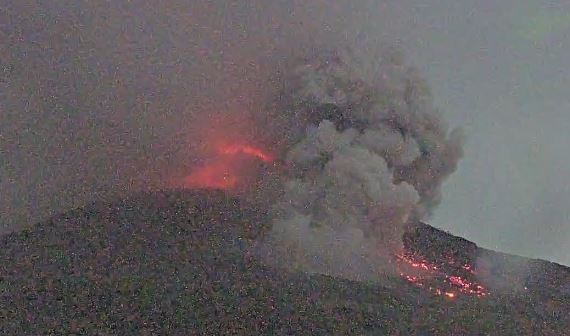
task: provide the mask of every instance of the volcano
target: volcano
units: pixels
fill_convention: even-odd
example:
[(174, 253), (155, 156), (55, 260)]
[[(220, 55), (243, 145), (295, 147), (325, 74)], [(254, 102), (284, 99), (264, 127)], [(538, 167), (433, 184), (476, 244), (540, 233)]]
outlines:
[[(527, 259), (482, 249), (473, 243), (419, 222), (410, 225), (404, 237), (405, 255), (395, 259), (398, 263), (420, 265), (418, 273), (387, 277), (369, 282), (358, 282), (316, 274), (297, 273), (265, 265), (249, 252), (259, 238), (269, 230), (265, 213), (221, 191), (177, 191), (143, 193), (113, 202), (91, 204), (54, 217), (25, 230), (1, 236), (0, 289), (0, 335), (80, 334), (85, 335), (135, 335), (306, 334), (319, 335), (344, 334), (399, 335), (567, 335), (570, 322), (570, 269), (547, 261)], [(485, 289), (483, 296), (459, 290), (464, 283)], [(439, 295), (429, 287), (455, 295)], [(406, 277), (421, 281), (421, 287)], [(525, 265), (524, 271), (512, 265)]]

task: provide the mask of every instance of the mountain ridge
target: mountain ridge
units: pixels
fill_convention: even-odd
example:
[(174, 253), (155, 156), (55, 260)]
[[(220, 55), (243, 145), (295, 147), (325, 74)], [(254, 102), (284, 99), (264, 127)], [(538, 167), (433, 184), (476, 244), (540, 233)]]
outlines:
[[(570, 269), (553, 263), (507, 255), (479, 248), (473, 243), (419, 222), (412, 225), (404, 237), (406, 250), (439, 267), (441, 274), (455, 274), (481, 282), (491, 292), (485, 297), (462, 295), (452, 298), (434, 294), (398, 276), (387, 276), (376, 281), (363, 283), (322, 275), (298, 273), (267, 267), (246, 252), (268, 228), (266, 214), (238, 199), (216, 191), (177, 190), (137, 194), (129, 198), (91, 204), (53, 217), (26, 230), (1, 236), (1, 277), (0, 332), (7, 335), (70, 334), (94, 335), (135, 334), (307, 334), (441, 335), (565, 335), (570, 321)], [(465, 269), (464, 265), (472, 265), (476, 272), (488, 269), (485, 277)], [(428, 279), (439, 285), (444, 278), (435, 276)], [(520, 283), (520, 289), (502, 285)]]

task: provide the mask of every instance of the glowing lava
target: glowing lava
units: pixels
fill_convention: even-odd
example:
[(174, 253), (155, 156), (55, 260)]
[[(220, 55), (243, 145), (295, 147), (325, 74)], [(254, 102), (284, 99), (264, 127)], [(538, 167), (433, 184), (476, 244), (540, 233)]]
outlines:
[(243, 160), (254, 159), (269, 163), (273, 161), (273, 157), (262, 150), (253, 146), (236, 144), (228, 145), (223, 144), (216, 147), (214, 157), (205, 165), (196, 169), (192, 174), (186, 177), (183, 182), (184, 186), (190, 188), (219, 189), (227, 190), (237, 187), (240, 177), (244, 173), (239, 171)]
[(273, 161), (273, 158), (271, 156), (260, 149), (252, 146), (246, 145), (230, 145), (226, 146), (221, 146), (217, 149), (220, 154), (227, 155), (243, 154), (258, 158), (264, 162), (268, 163)]
[[(452, 299), (456, 297), (459, 293), (479, 297), (483, 297), (489, 294), (487, 290), (482, 285), (478, 284), (458, 275), (449, 275), (445, 273), (437, 266), (420, 257), (407, 254), (396, 255), (397, 260), (417, 270), (422, 274), (414, 276), (400, 272), (401, 277), (416, 286), (425, 289), (434, 294), (440, 296), (445, 296)], [(461, 267), (464, 272), (466, 271), (470, 274), (475, 274), (471, 266), (466, 264)], [(451, 266), (455, 264), (453, 260), (449, 258), (448, 262)]]

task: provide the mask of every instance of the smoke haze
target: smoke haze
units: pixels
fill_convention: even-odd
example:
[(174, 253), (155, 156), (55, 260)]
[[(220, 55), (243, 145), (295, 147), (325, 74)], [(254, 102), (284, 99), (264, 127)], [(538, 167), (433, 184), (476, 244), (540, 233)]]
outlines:
[(441, 182), (455, 169), (462, 154), (462, 140), (458, 130), (454, 130), (450, 136), (438, 112), (433, 108), (430, 94), (425, 83), (413, 68), (408, 67), (397, 53), (388, 50), (374, 58), (358, 56), (349, 50), (325, 51), (305, 59), (291, 69), (276, 109), (266, 114), (276, 125), (267, 127), (277, 143), (284, 147), (284, 161), (289, 170), (285, 177), (283, 197), (274, 207), (273, 229), (267, 243), (269, 250), (277, 251), (276, 260), (290, 260), (293, 266), (309, 271), (359, 279), (372, 277), (375, 273), (383, 271), (393, 255), (401, 251), (405, 225), (412, 219), (424, 219), (439, 202)]
[[(278, 85), (296, 82), (286, 80), (293, 60), (318, 55), (328, 48), (343, 50), (351, 46), (366, 63), (382, 55), (381, 45), (397, 46), (418, 69), (432, 89), (435, 102), (451, 125), (463, 125), (466, 133), (465, 156), (457, 172), (446, 182), (443, 197), (437, 188), (455, 167), (446, 160), (412, 167), (392, 171), (395, 178), (412, 185), (426, 213), (444, 198), (429, 223), (463, 236), (487, 248), (568, 263), (568, 202), (570, 195), (566, 184), (569, 161), (566, 155), (568, 120), (568, 49), (565, 18), (570, 8), (560, 2), (483, 1), (477, 3), (447, 0), (429, 3), (412, 0), (392, 2), (374, 1), (234, 1), (221, 3), (175, 0), (159, 5), (151, 1), (64, 1), (0, 0), (0, 231), (23, 228), (49, 216), (97, 199), (128, 194), (135, 190), (162, 187), (185, 175), (209, 157), (204, 128), (232, 132), (267, 145), (269, 141), (258, 136), (269, 132), (253, 130), (243, 115), (270, 113), (292, 100), (277, 101), (274, 110), (264, 105), (280, 92), (297, 92)], [(299, 145), (294, 154), (285, 155), (291, 143), (271, 144), (277, 155), (299, 165), (306, 154)], [(406, 155), (382, 155), (388, 169), (396, 158), (406, 163), (417, 155), (411, 141)], [(321, 127), (311, 119), (313, 137), (326, 136), (326, 123)], [(292, 127), (292, 138), (299, 141), (307, 135), (307, 127)], [(458, 157), (460, 147), (451, 146), (437, 157)], [(371, 147), (377, 134), (370, 133), (358, 146)], [(210, 125), (211, 120), (232, 120), (231, 127)], [(427, 179), (428, 173), (427, 167), (438, 167), (438, 179)], [(375, 70), (358, 74), (369, 82)], [(343, 142), (348, 135), (334, 127)], [(344, 127), (352, 126), (354, 121), (346, 118)]]
[[(1, 223), (4, 230), (26, 226), (50, 215), (89, 201), (115, 194), (123, 195), (137, 189), (160, 186), (165, 179), (182, 174), (195, 164), (192, 154), (200, 150), (202, 120), (242, 113), (252, 107), (252, 101), (263, 95), (263, 76), (269, 64), (275, 64), (291, 45), (293, 31), (287, 28), (291, 21), (304, 18), (290, 14), (291, 6), (282, 4), (275, 5), (262, 2), (235, 2), (225, 7), (198, 1), (170, 1), (166, 6), (158, 6), (152, 1), (119, 1), (115, 2), (61, 1), (56, 4), (31, 1), (3, 1), (0, 12), (2, 49), (1, 150)], [(255, 13), (252, 8), (260, 8), (263, 15)]]

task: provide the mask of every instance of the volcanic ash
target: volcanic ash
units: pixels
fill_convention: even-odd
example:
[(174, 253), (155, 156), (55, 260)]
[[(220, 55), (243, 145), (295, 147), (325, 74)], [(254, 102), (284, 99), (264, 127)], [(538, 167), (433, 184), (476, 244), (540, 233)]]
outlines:
[(389, 54), (383, 58), (367, 60), (350, 52), (329, 52), (301, 60), (291, 71), (292, 75), (286, 78), (278, 101), (265, 120), (266, 127), (274, 137), (274, 150), (281, 153), (287, 169), (284, 178), (284, 192), (273, 206), (272, 230), (262, 245), (262, 250), (268, 261), (306, 271), (362, 280), (374, 278), (392, 268), (391, 257), (402, 249), (402, 235), (408, 222), (426, 217), (439, 202), (441, 184), (455, 169), (462, 154), (462, 137), (458, 129), (448, 133), (447, 127), (433, 106), (427, 86), (414, 69), (404, 66), (399, 57)]

